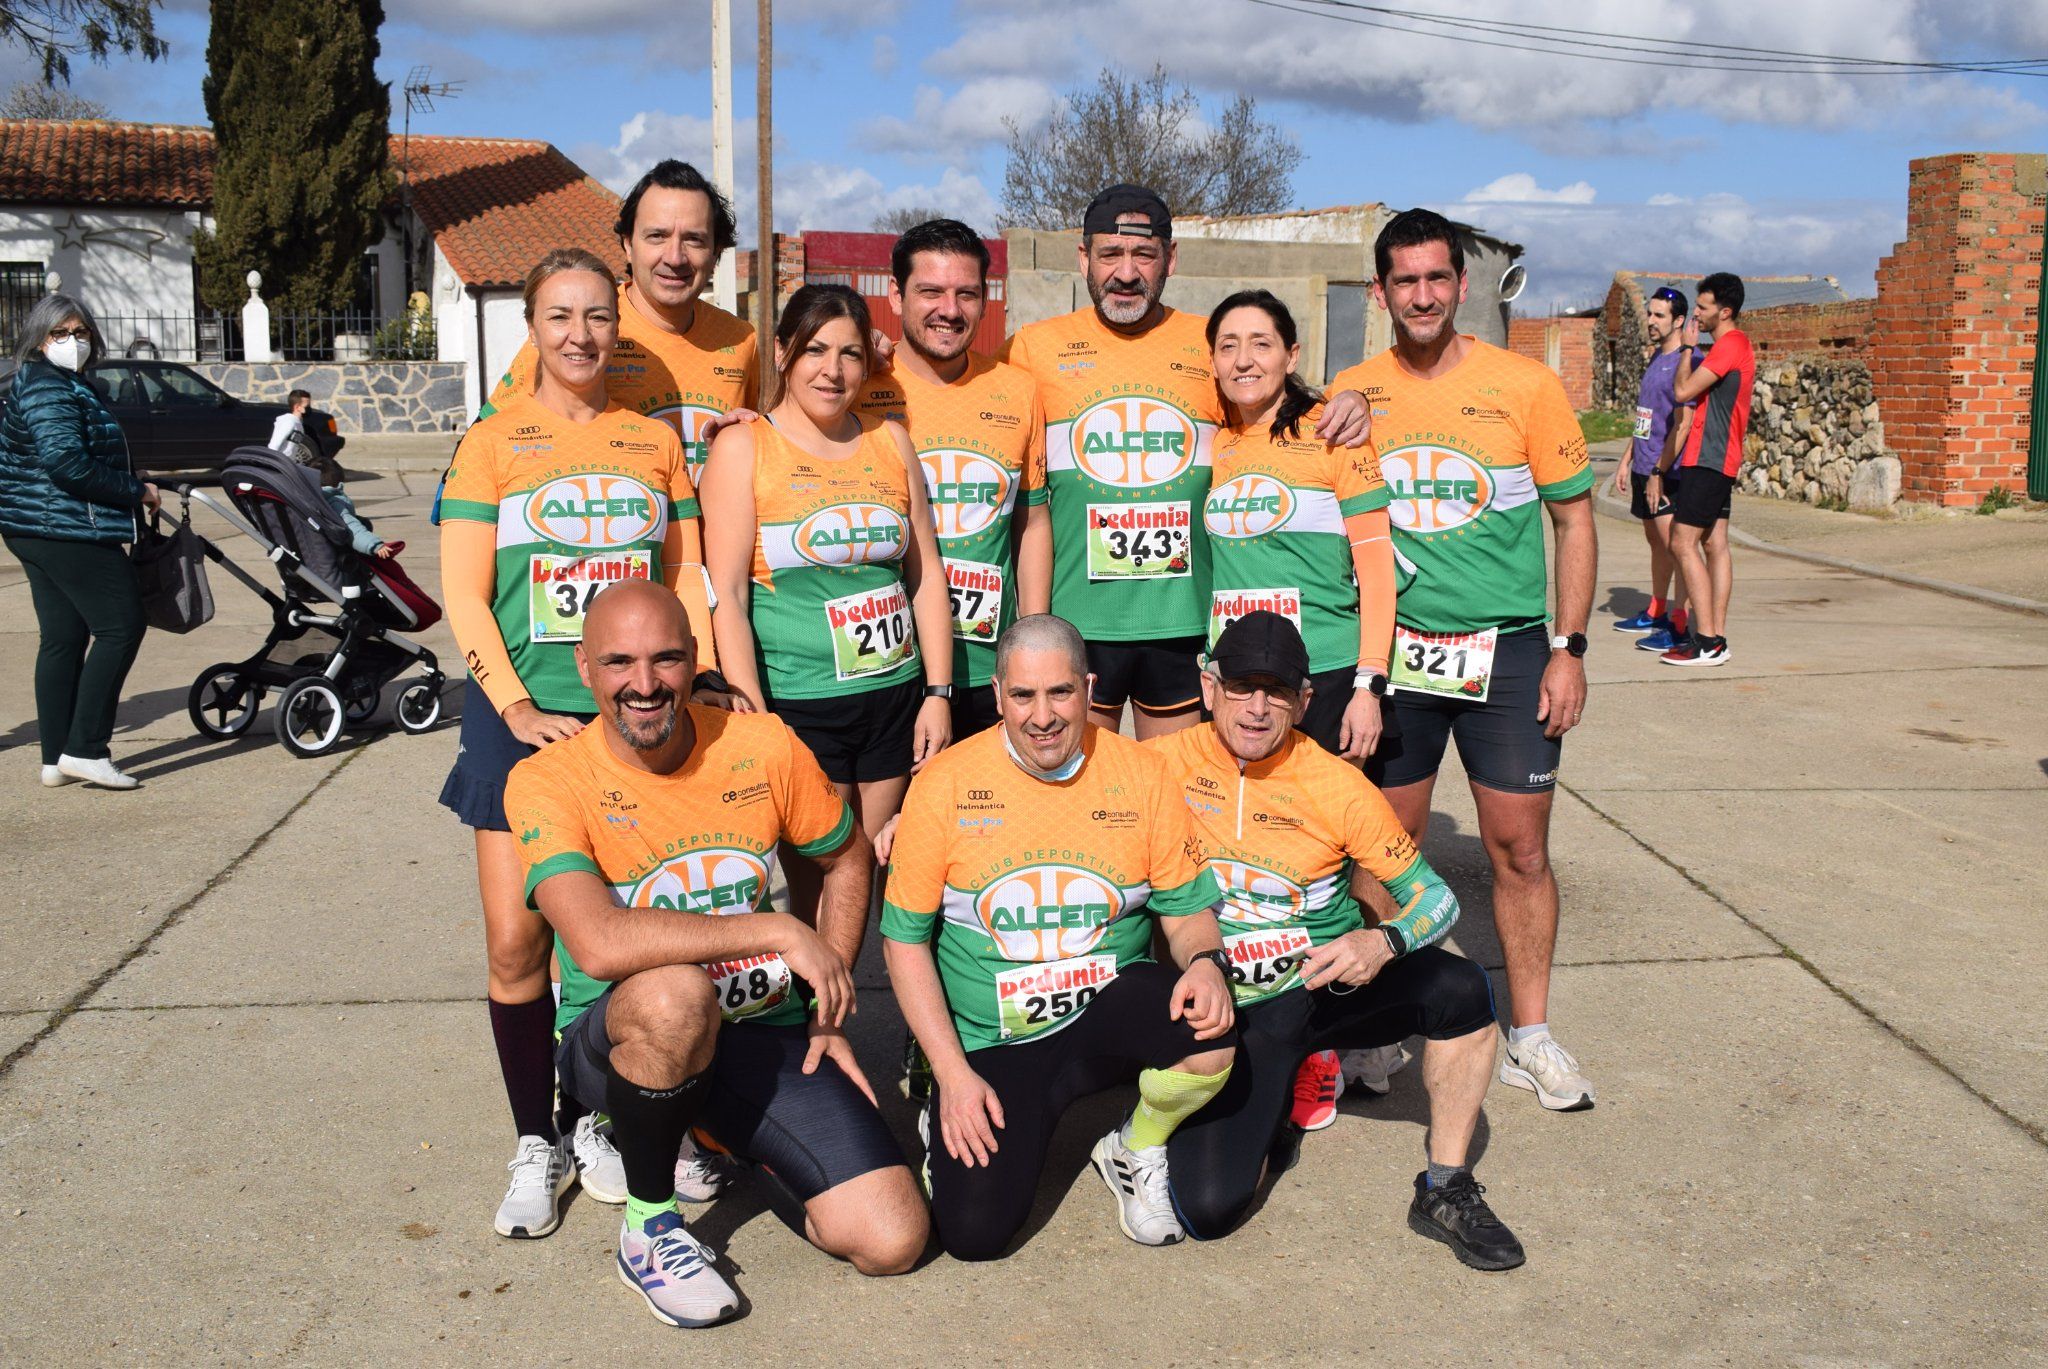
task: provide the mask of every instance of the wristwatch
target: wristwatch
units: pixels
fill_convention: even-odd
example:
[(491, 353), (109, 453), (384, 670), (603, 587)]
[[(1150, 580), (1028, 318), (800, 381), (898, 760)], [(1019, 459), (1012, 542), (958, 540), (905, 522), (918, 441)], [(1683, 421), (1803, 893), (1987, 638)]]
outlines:
[(1208, 960), (1215, 964), (1223, 976), (1227, 985), (1231, 976), (1231, 965), (1227, 952), (1219, 948), (1199, 951), (1190, 958), (1189, 969), (1196, 961)]
[(1407, 947), (1401, 933), (1392, 924), (1380, 924), (1377, 929), (1384, 934), (1393, 957), (1398, 958), (1407, 952)]
[(932, 698), (951, 699), (954, 695), (954, 686), (949, 684), (941, 685), (926, 685), (923, 689), (923, 698)]
[(1364, 689), (1375, 697), (1384, 698), (1388, 690), (1389, 680), (1386, 674), (1376, 671), (1361, 669), (1354, 675), (1354, 687)]
[(1568, 635), (1553, 635), (1550, 639), (1550, 650), (1567, 650), (1574, 658), (1582, 658), (1587, 654), (1588, 642), (1584, 632), (1575, 632)]

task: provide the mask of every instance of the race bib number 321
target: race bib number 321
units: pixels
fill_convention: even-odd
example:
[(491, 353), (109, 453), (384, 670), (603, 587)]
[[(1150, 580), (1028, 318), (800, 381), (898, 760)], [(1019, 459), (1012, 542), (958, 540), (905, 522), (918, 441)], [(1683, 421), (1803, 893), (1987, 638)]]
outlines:
[(1389, 673), (1391, 690), (1438, 695), (1483, 703), (1488, 696), (1498, 633), (1497, 628), (1475, 633), (1420, 633), (1397, 624)]

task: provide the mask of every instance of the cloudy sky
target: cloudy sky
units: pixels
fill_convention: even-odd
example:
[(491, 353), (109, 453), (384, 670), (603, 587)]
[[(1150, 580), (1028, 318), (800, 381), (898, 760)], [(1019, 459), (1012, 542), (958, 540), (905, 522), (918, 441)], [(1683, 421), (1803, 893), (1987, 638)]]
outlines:
[[(1876, 263), (1903, 234), (1907, 161), (1943, 151), (2048, 149), (2048, 75), (1800, 75), (1768, 70), (1619, 64), (1510, 50), (1367, 27), (1313, 0), (1055, 0), (780, 0), (776, 8), (777, 228), (864, 229), (889, 207), (933, 206), (992, 228), (1002, 179), (1006, 117), (1030, 127), (1108, 63), (1143, 73), (1157, 60), (1216, 109), (1242, 91), (1296, 138), (1306, 155), (1294, 185), (1300, 205), (1427, 203), (1527, 246), (1533, 311), (1597, 299), (1614, 268), (1834, 273), (1852, 293), (1869, 293)], [(418, 63), (465, 89), (414, 127), (429, 132), (546, 138), (618, 188), (663, 155), (709, 161), (708, 2), (696, 0), (387, 0), (381, 71), (395, 81)], [(1432, 0), (1431, 11), (1752, 48), (1904, 61), (2048, 58), (2048, 5), (1979, 0), (1805, 0), (1748, 7), (1677, 0)], [(200, 124), (206, 7), (198, 0), (167, 0), (161, 27), (175, 46), (168, 63), (80, 67), (74, 84), (124, 118)], [(742, 211), (751, 217), (753, 3), (737, 0)], [(19, 59), (0, 53), (0, 81), (19, 74)]]

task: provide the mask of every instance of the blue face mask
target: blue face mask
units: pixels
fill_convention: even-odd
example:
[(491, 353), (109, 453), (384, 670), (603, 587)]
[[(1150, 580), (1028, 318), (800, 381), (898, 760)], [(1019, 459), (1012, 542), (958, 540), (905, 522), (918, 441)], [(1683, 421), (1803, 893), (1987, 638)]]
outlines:
[(1077, 748), (1075, 752), (1058, 770), (1050, 772), (1041, 770), (1027, 762), (1012, 745), (1007, 726), (1003, 730), (1003, 740), (1006, 751), (1011, 759), (1018, 767), (1034, 777), (1049, 782), (1060, 782), (1073, 778), (1085, 762), (1085, 750)]

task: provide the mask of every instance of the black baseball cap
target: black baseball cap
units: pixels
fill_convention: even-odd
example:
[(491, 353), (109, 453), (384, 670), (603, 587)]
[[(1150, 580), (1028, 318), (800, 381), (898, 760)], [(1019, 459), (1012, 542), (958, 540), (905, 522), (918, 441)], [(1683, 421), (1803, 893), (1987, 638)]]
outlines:
[(1286, 616), (1260, 609), (1235, 620), (1224, 630), (1209, 653), (1209, 662), (1225, 681), (1265, 675), (1297, 689), (1309, 683), (1310, 663), (1300, 632)]
[[(1145, 187), (1129, 184), (1119, 184), (1099, 192), (1089, 204), (1084, 214), (1083, 235), (1099, 234), (1143, 236), (1166, 240), (1172, 237), (1171, 215), (1165, 202), (1157, 193)], [(1147, 222), (1141, 224), (1118, 222), (1121, 215), (1144, 214)]]

